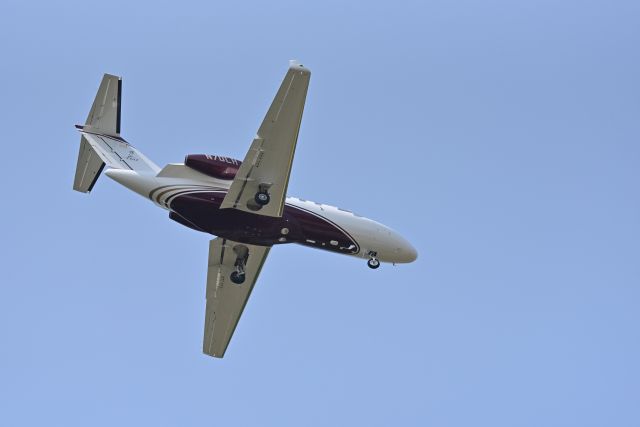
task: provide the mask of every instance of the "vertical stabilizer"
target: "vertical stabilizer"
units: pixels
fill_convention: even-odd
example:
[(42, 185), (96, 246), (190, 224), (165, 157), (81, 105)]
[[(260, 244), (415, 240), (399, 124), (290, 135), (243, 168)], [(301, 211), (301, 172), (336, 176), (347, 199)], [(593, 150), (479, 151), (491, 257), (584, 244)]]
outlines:
[(108, 74), (105, 74), (103, 78), (88, 116), (85, 125), (85, 129), (96, 132), (114, 135), (120, 135), (121, 115), (121, 103), (122, 81), (120, 77)]

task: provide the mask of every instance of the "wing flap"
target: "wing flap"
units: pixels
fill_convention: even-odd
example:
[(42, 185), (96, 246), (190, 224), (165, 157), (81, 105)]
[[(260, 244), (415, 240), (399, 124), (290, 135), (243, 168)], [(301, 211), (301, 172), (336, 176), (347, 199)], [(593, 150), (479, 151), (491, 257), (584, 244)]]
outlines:
[[(264, 263), (271, 247), (258, 246), (240, 243), (221, 238), (217, 238), (210, 241), (209, 258), (209, 263), (207, 279), (205, 325), (203, 345), (203, 352), (208, 355), (219, 358), (223, 357)], [(236, 270), (236, 265), (239, 257), (245, 259), (245, 281), (241, 284), (233, 283), (230, 278), (231, 274)]]

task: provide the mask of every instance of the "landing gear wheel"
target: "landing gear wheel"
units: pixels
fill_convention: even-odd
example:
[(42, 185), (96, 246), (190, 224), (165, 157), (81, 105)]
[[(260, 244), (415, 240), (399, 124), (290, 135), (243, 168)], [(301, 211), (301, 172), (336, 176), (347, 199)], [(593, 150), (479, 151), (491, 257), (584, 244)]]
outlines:
[(375, 269), (379, 268), (380, 264), (379, 260), (375, 259), (376, 258), (372, 258), (367, 261), (368, 268)]
[(236, 271), (235, 271), (231, 273), (230, 278), (232, 282), (236, 284), (240, 284), (244, 283), (245, 279), (245, 274), (243, 273), (239, 273)]
[(257, 194), (256, 192), (254, 199), (257, 204), (261, 206), (267, 205), (270, 201), (270, 197), (268, 193), (266, 192), (258, 192)]

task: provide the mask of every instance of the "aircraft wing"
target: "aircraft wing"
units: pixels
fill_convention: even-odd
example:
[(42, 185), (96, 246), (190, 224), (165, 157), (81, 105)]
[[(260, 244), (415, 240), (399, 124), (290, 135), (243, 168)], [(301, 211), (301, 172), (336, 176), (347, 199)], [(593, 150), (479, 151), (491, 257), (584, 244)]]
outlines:
[[(206, 296), (206, 307), (203, 352), (208, 355), (219, 358), (223, 357), (266, 258), (271, 247), (258, 246), (241, 243), (221, 238), (217, 238), (210, 241)], [(243, 283), (237, 284), (232, 281), (231, 274), (236, 271), (238, 261), (244, 265), (245, 274)]]
[[(281, 85), (231, 186), (221, 205), (221, 208), (233, 208), (266, 216), (277, 217), (282, 216), (288, 183), (311, 73), (307, 68), (295, 61), (290, 61), (290, 66)], [(258, 192), (268, 193), (270, 201), (263, 205), (259, 204), (255, 199)]]

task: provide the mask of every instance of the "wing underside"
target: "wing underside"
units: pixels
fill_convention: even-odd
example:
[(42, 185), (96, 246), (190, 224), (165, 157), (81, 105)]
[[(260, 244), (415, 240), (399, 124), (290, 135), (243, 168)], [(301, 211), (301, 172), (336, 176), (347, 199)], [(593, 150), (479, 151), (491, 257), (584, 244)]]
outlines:
[[(271, 247), (258, 246), (240, 243), (221, 238), (217, 238), (210, 241), (208, 273), (207, 278), (205, 326), (203, 346), (203, 352), (214, 357), (222, 358), (232, 337), (238, 322)], [(232, 273), (237, 272), (239, 263), (244, 273), (244, 282), (240, 284), (234, 283), (231, 279)]]
[[(288, 183), (310, 78), (310, 71), (299, 63), (292, 61), (283, 81), (232, 184), (230, 189), (220, 208), (233, 208), (262, 215), (276, 217), (282, 216)], [(270, 200), (265, 206), (256, 202), (255, 197), (258, 192), (269, 193)]]

